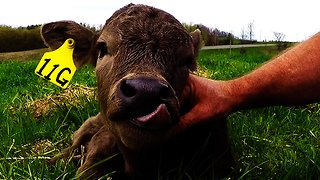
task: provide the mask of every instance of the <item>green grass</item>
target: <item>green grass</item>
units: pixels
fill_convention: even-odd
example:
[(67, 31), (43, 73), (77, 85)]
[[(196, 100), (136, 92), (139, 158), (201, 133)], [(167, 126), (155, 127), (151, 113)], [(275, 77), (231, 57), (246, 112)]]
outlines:
[(227, 49), (215, 50), (204, 50), (199, 54), (198, 63), (199, 68), (205, 71), (208, 77), (212, 79), (217, 79), (224, 80), (234, 78), (244, 74), (249, 71), (252, 70), (266, 61), (272, 58), (277, 52), (274, 47), (270, 47), (264, 48), (247, 48), (242, 50), (240, 49), (232, 49), (231, 52)]
[[(11, 61), (0, 61), (0, 121), (0, 179), (69, 179), (75, 177), (76, 167), (72, 162), (60, 162), (54, 166), (50, 166), (45, 163), (47, 158), (56, 154), (69, 144), (71, 135), (87, 118), (96, 114), (100, 110), (94, 96), (95, 78), (93, 67), (86, 67), (77, 72), (71, 83), (71, 87), (66, 90), (62, 90), (49, 82), (41, 79), (33, 73), (38, 61), (23, 62)], [(320, 174), (320, 113), (320, 106), (316, 104), (300, 107), (273, 107), (242, 111), (232, 114), (228, 119), (232, 148), (238, 163), (238, 178), (243, 179), (317, 179)], [(277, 54), (272, 48), (248, 48), (245, 53), (240, 53), (240, 49), (226, 50), (209, 50), (201, 51), (198, 60), (199, 68), (203, 74), (211, 78), (224, 80), (234, 78), (244, 74), (259, 66)], [(43, 107), (39, 115), (35, 112)], [(33, 102), (39, 102), (36, 107)], [(48, 108), (44, 108), (49, 104), (51, 104)], [(86, 90), (87, 86), (92, 88)], [(40, 59), (33, 57), (30, 59)], [(90, 91), (89, 95), (85, 94)]]
[[(89, 96), (81, 95), (77, 97), (79, 103), (75, 106), (72, 99), (67, 98), (73, 94), (68, 93), (64, 100), (60, 103), (55, 96), (66, 92), (46, 81), (41, 79), (33, 73), (38, 61), (18, 62), (14, 61), (10, 62), (4, 62), (0, 63), (0, 87), (1, 91), (0, 96), (1, 101), (0, 104), (0, 139), (1, 143), (0, 148), (0, 179), (64, 179), (69, 179), (74, 177), (76, 169), (73, 163), (68, 162), (59, 164), (56, 166), (50, 166), (46, 165), (46, 159), (56, 154), (70, 143), (71, 134), (80, 126), (85, 119), (98, 113), (98, 106), (93, 95)], [(87, 67), (77, 73), (73, 80), (73, 85), (69, 88), (77, 90), (83, 86), (95, 87), (95, 77), (93, 68)], [(47, 110), (49, 112), (39, 117), (35, 117), (34, 112), (38, 107), (27, 106), (36, 99), (42, 99), (43, 103), (39, 106), (51, 103), (55, 101), (56, 105)], [(51, 96), (51, 99), (46, 99), (47, 96)]]
[[(241, 111), (233, 114), (228, 119), (232, 147), (239, 166), (239, 172), (238, 174), (240, 179), (317, 179), (320, 175), (320, 104), (311, 104), (311, 105), (300, 107), (272, 107)], [(242, 75), (256, 68), (276, 55), (277, 51), (271, 49), (257, 48), (248, 48), (244, 54), (240, 53), (240, 49), (233, 49), (230, 54), (229, 50), (209, 50), (201, 52), (199, 58), (199, 66), (206, 74), (210, 78), (225, 80), (234, 78)]]

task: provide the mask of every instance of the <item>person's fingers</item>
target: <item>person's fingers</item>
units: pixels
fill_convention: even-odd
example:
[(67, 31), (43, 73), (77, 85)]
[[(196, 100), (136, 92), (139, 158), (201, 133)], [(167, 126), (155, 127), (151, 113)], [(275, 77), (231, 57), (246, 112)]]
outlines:
[(169, 136), (172, 136), (180, 133), (198, 124), (203, 118), (204, 113), (202, 108), (198, 107), (200, 105), (197, 105), (188, 112), (185, 115), (181, 116), (179, 121), (174, 127), (170, 129)]

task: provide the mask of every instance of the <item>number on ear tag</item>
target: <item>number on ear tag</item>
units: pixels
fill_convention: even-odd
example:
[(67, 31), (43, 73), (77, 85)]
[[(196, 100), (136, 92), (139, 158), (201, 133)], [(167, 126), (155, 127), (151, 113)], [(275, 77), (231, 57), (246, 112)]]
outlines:
[(46, 52), (43, 56), (35, 70), (35, 73), (41, 77), (48, 80), (58, 86), (62, 88), (66, 88), (69, 84), (76, 70), (76, 67), (73, 60), (73, 52), (75, 44), (75, 41), (70, 38), (65, 41), (63, 45), (54, 51), (50, 52)]

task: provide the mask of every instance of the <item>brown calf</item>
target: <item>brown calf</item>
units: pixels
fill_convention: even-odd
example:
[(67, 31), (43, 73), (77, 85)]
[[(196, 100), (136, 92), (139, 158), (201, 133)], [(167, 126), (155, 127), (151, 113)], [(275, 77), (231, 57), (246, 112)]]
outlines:
[[(63, 152), (62, 156), (67, 156), (74, 150), (83, 146), (85, 150), (85, 156), (84, 163), (79, 167), (78, 172), (81, 178), (94, 177), (100, 177), (115, 170), (119, 172), (114, 177), (127, 177), (139, 179), (155, 179), (161, 177), (182, 178), (187, 176), (201, 178), (223, 177), (229, 174), (233, 161), (228, 144), (227, 130), (225, 121), (220, 121), (213, 127), (197, 127), (175, 137), (166, 137), (169, 128), (179, 121), (179, 117), (188, 111), (187, 103), (191, 97), (183, 97), (182, 93), (190, 71), (195, 70), (196, 66), (195, 60), (200, 46), (200, 32), (198, 31), (188, 34), (180, 23), (171, 15), (161, 10), (148, 6), (130, 4), (115, 12), (107, 21), (100, 33), (96, 34), (74, 22), (68, 21), (55, 22), (43, 25), (41, 33), (44, 41), (51, 49), (56, 49), (68, 38), (75, 39), (74, 61), (78, 67), (87, 63), (95, 65), (98, 85), (98, 95), (101, 111), (98, 115), (89, 119), (74, 133), (72, 146)], [(97, 163), (114, 154), (118, 155), (104, 162)], [(54, 162), (61, 156), (57, 156), (50, 161)]]

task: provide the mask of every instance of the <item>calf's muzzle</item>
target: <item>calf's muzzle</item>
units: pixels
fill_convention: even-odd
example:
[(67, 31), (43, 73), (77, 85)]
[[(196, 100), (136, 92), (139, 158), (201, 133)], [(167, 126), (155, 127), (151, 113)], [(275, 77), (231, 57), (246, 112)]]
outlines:
[(120, 96), (125, 103), (130, 104), (137, 107), (143, 106), (146, 102), (147, 104), (154, 103), (152, 104), (164, 103), (169, 100), (173, 93), (170, 91), (172, 91), (169, 85), (168, 84), (156, 79), (147, 77), (138, 77), (140, 78), (129, 79), (125, 79), (120, 83), (119, 92)]
[(123, 78), (118, 85), (117, 90), (117, 95), (121, 103), (121, 107), (123, 114), (127, 116), (125, 119), (137, 126), (140, 127), (152, 129), (156, 129), (168, 126), (177, 121), (179, 104), (178, 103), (175, 93), (173, 89), (167, 81), (157, 78), (140, 75), (142, 76)]

